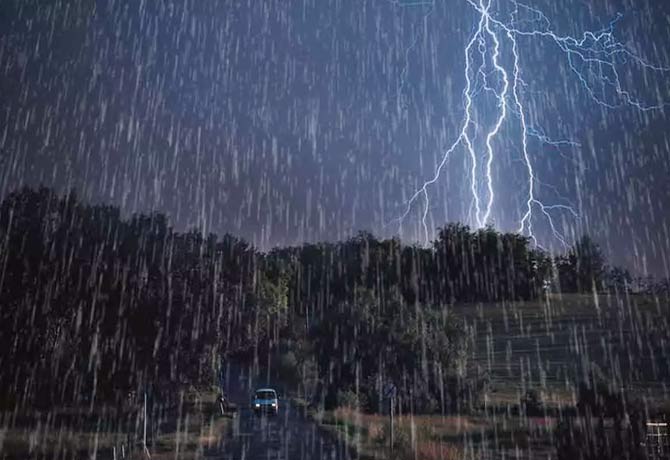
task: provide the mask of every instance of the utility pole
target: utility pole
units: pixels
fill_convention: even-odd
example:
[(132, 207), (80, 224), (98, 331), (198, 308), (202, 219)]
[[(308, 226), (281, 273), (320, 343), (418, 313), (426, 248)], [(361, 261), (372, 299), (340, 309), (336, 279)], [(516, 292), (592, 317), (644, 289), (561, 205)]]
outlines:
[(143, 421), (143, 443), (145, 450), (147, 447), (147, 396), (146, 391), (145, 389), (144, 396), (144, 400)]
[(394, 405), (396, 394), (396, 387), (391, 382), (385, 385), (384, 391), (384, 395), (389, 401), (390, 432), (389, 439), (389, 455), (391, 455), (393, 451), (394, 439)]
[(389, 399), (390, 417), (390, 444), (389, 448), (391, 453), (393, 452), (394, 436), (394, 398), (392, 395)]
[(146, 388), (144, 392), (144, 396), (143, 423), (143, 442), (144, 452), (150, 460), (151, 456), (147, 446), (147, 395)]

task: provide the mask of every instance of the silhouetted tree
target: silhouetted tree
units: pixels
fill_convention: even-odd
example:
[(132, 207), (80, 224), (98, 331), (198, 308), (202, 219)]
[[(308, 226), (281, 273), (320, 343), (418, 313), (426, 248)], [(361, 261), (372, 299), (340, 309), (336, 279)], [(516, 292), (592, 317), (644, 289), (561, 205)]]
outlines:
[[(379, 401), (380, 380), (394, 381), (403, 394), (425, 410), (471, 406), (480, 384), (466, 381), (466, 339), (463, 327), (447, 310), (452, 303), (530, 299), (538, 297), (553, 268), (550, 256), (532, 246), (527, 236), (497, 232), (491, 227), (475, 230), (456, 223), (444, 226), (430, 247), (403, 244), (398, 238), (380, 239), (365, 231), (341, 242), (312, 243), (261, 253), (244, 241), (230, 235), (206, 235), (197, 229), (177, 233), (161, 213), (139, 214), (124, 218), (117, 207), (81, 203), (74, 192), (61, 196), (48, 189), (23, 189), (9, 194), (0, 206), (0, 395), (20, 395), (14, 404), (42, 402), (111, 400), (158, 383), (172, 386), (182, 382), (215, 384), (220, 359), (254, 362), (270, 376), (298, 372), (312, 386), (320, 385), (333, 403), (337, 403), (337, 394), (355, 394), (372, 407)], [(556, 263), (562, 288), (588, 291), (601, 285), (604, 264), (598, 246), (586, 237)]]
[(604, 257), (598, 244), (594, 242), (589, 236), (582, 236), (568, 251), (564, 256), (558, 256), (556, 263), (558, 270), (561, 290), (565, 292), (592, 292), (602, 289), (605, 271), (605, 266)]

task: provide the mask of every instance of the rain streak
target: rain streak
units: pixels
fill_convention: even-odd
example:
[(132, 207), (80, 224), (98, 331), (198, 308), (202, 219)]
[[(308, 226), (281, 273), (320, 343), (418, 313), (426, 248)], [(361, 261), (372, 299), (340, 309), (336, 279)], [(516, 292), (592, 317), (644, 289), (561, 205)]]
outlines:
[(0, 459), (423, 460), (670, 460), (670, 2), (653, 0), (148, 0), (3, 0), (0, 4)]

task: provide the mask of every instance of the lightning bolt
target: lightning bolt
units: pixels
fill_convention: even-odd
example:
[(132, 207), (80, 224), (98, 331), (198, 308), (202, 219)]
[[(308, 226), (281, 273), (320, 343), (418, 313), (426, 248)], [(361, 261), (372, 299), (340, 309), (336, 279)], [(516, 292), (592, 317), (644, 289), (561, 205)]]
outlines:
[[(477, 22), (464, 48), (464, 67), (465, 87), (462, 94), (464, 114), (460, 124), (460, 133), (454, 141), (443, 153), (433, 175), (418, 188), (407, 202), (405, 210), (398, 220), (401, 232), (403, 222), (419, 199), (423, 200), (422, 225), (426, 244), (430, 239), (427, 222), (430, 206), (429, 188), (439, 180), (447, 162), (455, 151), (462, 148), (466, 153), (469, 163), (469, 179), (472, 201), (470, 221), (478, 228), (491, 224), (491, 216), (496, 197), (493, 176), (496, 155), (495, 140), (510, 116), (516, 117), (520, 130), (520, 154), (526, 176), (525, 203), (518, 225), (518, 232), (528, 236), (537, 244), (533, 228), (535, 210), (545, 218), (555, 238), (564, 245), (568, 245), (555, 223), (553, 215), (557, 212), (567, 213), (579, 220), (579, 215), (571, 204), (544, 204), (537, 196), (538, 179), (529, 145), (529, 138), (534, 138), (559, 150), (563, 147), (579, 147), (578, 143), (568, 139), (556, 140), (549, 137), (542, 128), (532, 125), (529, 119), (529, 110), (524, 104), (524, 91), (528, 86), (522, 76), (521, 55), (518, 41), (522, 38), (544, 39), (554, 44), (566, 58), (568, 66), (590, 98), (597, 104), (608, 109), (630, 106), (642, 111), (656, 110), (665, 107), (667, 103), (647, 104), (633, 96), (624, 86), (618, 70), (618, 65), (633, 63), (648, 71), (669, 72), (670, 68), (652, 65), (615, 39), (614, 32), (615, 26), (622, 16), (618, 15), (602, 30), (585, 32), (579, 37), (561, 35), (553, 31), (551, 21), (539, 10), (514, 0), (508, 0), (513, 9), (505, 20), (492, 12), (492, 0), (465, 0), (477, 14)], [(496, 114), (495, 121), (487, 130), (482, 154), (478, 155), (475, 140), (476, 132), (483, 127), (475, 121), (476, 98), (483, 92), (490, 93), (495, 98)], [(426, 5), (430, 2), (395, 1), (391, 2), (399, 6)], [(503, 47), (511, 53), (511, 63), (502, 63), (501, 52)], [(521, 14), (529, 17), (519, 20)]]

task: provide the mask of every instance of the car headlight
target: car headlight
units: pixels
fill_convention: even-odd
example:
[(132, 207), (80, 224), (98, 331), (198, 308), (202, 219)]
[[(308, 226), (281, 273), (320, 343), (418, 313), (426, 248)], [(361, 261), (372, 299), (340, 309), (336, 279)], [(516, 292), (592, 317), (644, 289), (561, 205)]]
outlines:
[(274, 402), (270, 405), (272, 405), (272, 407), (276, 407), (277, 405), (278, 404)]
[(255, 405), (256, 408), (259, 408), (260, 406), (259, 402), (258, 404), (257, 402)]

